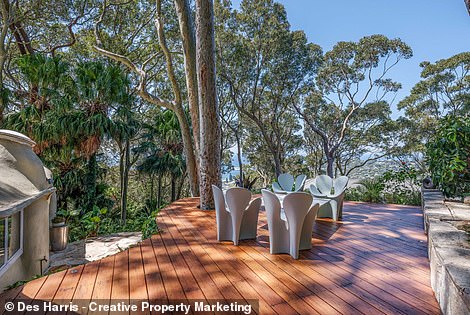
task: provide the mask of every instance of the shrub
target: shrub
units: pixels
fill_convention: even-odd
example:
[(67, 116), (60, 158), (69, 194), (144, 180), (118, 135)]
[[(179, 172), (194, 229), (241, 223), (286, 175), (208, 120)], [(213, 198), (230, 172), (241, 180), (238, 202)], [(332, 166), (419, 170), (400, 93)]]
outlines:
[(361, 181), (360, 183), (365, 189), (362, 201), (378, 203), (384, 202), (383, 201), (382, 193), (384, 189), (384, 182), (382, 177), (375, 177), (377, 178), (366, 179)]
[(79, 210), (68, 212), (61, 210), (57, 212), (66, 217), (69, 225), (70, 231), (69, 239), (71, 242), (99, 235), (105, 235), (122, 232), (134, 232), (141, 231), (143, 239), (150, 237), (151, 235), (159, 232), (156, 221), (156, 217), (160, 209), (155, 209), (148, 213), (145, 208), (139, 207), (130, 202), (128, 209), (128, 215), (125, 226), (122, 224), (119, 211), (109, 211), (108, 209), (95, 206), (92, 211), (81, 214)]
[(243, 181), (240, 181), (240, 178), (238, 177), (235, 178), (235, 182), (237, 187), (240, 187), (245, 188), (249, 190), (252, 190), (254, 185), (258, 179), (258, 177), (250, 178), (250, 175), (246, 174), (243, 177)]
[(447, 116), (439, 121), (439, 125), (435, 133), (426, 146), (426, 156), (429, 168), (431, 172), (434, 184), (441, 189), (443, 193), (446, 197), (463, 196), (463, 194), (470, 191), (470, 117), (465, 117)]
[(386, 172), (381, 176), (361, 181), (358, 186), (346, 190), (345, 200), (370, 202), (377, 203), (386, 203), (412, 205), (421, 205), (421, 196), (419, 187), (419, 178), (417, 170), (413, 167), (407, 165), (403, 162), (398, 170), (391, 170)]
[(404, 162), (402, 162), (400, 168), (395, 171), (390, 170), (384, 173), (382, 177), (384, 181), (384, 194), (383, 194), (385, 202), (397, 204), (416, 205), (421, 205), (421, 196), (420, 187), (421, 183), (419, 174), (416, 168), (409, 166)]
[(365, 201), (364, 195), (366, 191), (365, 187), (361, 185), (358, 185), (358, 186), (347, 188), (345, 192), (345, 200), (352, 201)]

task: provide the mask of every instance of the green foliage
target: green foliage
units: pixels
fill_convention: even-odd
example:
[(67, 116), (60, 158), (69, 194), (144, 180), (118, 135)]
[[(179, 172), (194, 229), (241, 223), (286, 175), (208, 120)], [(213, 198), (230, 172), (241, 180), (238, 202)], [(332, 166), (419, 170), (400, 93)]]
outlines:
[(431, 140), (427, 145), (426, 156), (430, 171), (432, 175), (433, 183), (441, 189), (446, 197), (463, 196), (464, 193), (470, 192), (470, 117), (457, 117), (450, 115), (439, 121), (439, 126), (435, 132)]
[(271, 0), (246, 0), (241, 2), (239, 10), (231, 9), (229, 1), (214, 1), (217, 56), (218, 88), (223, 108), (230, 107), (237, 109), (237, 126), (243, 125), (243, 152), (253, 165), (272, 175), (280, 172), (286, 158), (296, 153), (300, 148), (302, 139), (299, 133), (301, 126), (292, 104), (300, 101), (312, 80), (321, 57), (321, 48), (317, 45), (308, 42), (307, 37), (303, 31), (291, 31), (285, 9), (281, 4)]
[(362, 192), (363, 192), (361, 199), (357, 201), (362, 201), (369, 202), (380, 203), (384, 202), (383, 196), (382, 194), (385, 187), (383, 179), (380, 177), (375, 177), (377, 178), (366, 179), (361, 181), (360, 184), (363, 188)]
[(68, 212), (63, 210), (59, 211), (62, 215), (67, 216), (67, 221), (70, 231), (69, 238), (71, 242), (100, 235), (105, 235), (127, 231), (141, 231), (144, 239), (149, 237), (153, 234), (158, 233), (159, 229), (156, 223), (156, 217), (160, 209), (153, 210), (150, 214), (142, 209), (131, 204), (129, 208), (127, 221), (125, 225), (121, 222), (119, 213), (110, 211), (106, 208), (101, 208), (94, 206), (92, 211), (87, 212), (82, 215), (77, 211)]
[(18, 281), (6, 287), (7, 290), (13, 289), (23, 285), (33, 280), (37, 279), (41, 277), (43, 277), (43, 275), (39, 274), (30, 278), (30, 279)]
[(95, 61), (86, 61), (73, 65), (58, 57), (51, 58), (40, 54), (22, 56), (16, 60), (22, 79), (29, 85), (31, 92), (23, 96), (20, 100), (28, 105), (20, 110), (5, 116), (4, 127), (24, 133), (36, 142), (35, 151), (53, 173), (54, 184), (57, 189), (59, 207), (67, 208), (67, 199), (79, 200), (81, 204), (85, 204), (85, 208), (91, 211), (94, 204), (99, 204), (96, 200), (97, 181), (101, 172), (97, 162), (97, 155), (104, 137), (111, 134), (115, 128), (114, 122), (109, 115), (110, 108), (116, 108), (129, 101), (126, 75), (118, 67)]
[(159, 210), (155, 210), (143, 221), (141, 229), (142, 233), (142, 239), (146, 239), (150, 237), (151, 237), (151, 235), (156, 233), (159, 231), (156, 220)]
[(107, 212), (108, 210), (105, 208), (100, 209), (100, 208), (96, 206), (97, 205), (93, 206), (93, 210), (85, 213), (85, 214), (80, 217), (81, 223), (82, 221), (82, 226), (87, 233), (87, 237), (92, 236), (96, 236), (98, 232), (102, 218)]
[[(345, 175), (349, 171), (348, 167), (354, 159), (364, 158), (374, 160), (390, 154), (394, 138), (391, 134), (397, 129), (390, 117), (391, 110), (389, 102), (394, 99), (389, 96), (394, 94), (401, 88), (401, 84), (387, 77), (394, 66), (402, 60), (410, 58), (412, 54), (411, 48), (400, 39), (390, 39), (383, 35), (372, 35), (361, 38), (358, 42), (339, 42), (329, 51), (324, 54), (320, 63), (314, 85), (310, 87), (302, 106), (294, 104), (305, 123), (305, 139), (310, 151), (320, 150), (322, 157), (328, 161), (327, 170), (328, 175), (333, 176), (335, 162), (341, 173)], [(366, 165), (360, 163), (355, 168)]]
[(410, 95), (403, 99), (398, 105), (398, 109), (404, 109), (406, 117), (400, 118), (400, 122), (402, 133), (400, 138), (402, 143), (404, 144), (400, 151), (404, 153), (413, 153), (418, 152), (422, 154), (426, 151), (425, 145), (434, 133), (439, 124), (439, 120), (447, 115), (456, 116), (464, 116), (470, 112), (470, 52), (463, 52), (446, 59), (440, 60), (434, 63), (426, 62), (421, 63), (422, 72), (421, 73), (422, 80), (415, 85), (412, 89)]
[(108, 209), (104, 208), (100, 208), (95, 205), (92, 210), (84, 213), (85, 214), (80, 214), (80, 211), (71, 211), (67, 214), (70, 233), (69, 237), (71, 241), (75, 241), (80, 239), (84, 239), (90, 237), (96, 236), (99, 234), (100, 226), (104, 217), (108, 213)]
[(389, 170), (382, 175), (383, 180), (385, 184), (384, 194), (384, 198), (387, 203), (415, 205), (421, 205), (421, 194), (420, 190), (421, 184), (421, 178), (420, 174), (416, 168), (409, 166), (406, 162), (402, 162), (401, 166), (398, 170), (394, 171)]
[(153, 122), (144, 126), (144, 141), (134, 150), (141, 153), (145, 157), (136, 168), (142, 173), (152, 174), (172, 173), (176, 175), (182, 175), (185, 170), (185, 165), (183, 155), (183, 147), (181, 133), (176, 115), (171, 111), (165, 110), (157, 113), (153, 118)]
[(413, 167), (408, 166), (404, 161), (398, 170), (390, 170), (386, 172), (381, 176), (360, 181), (359, 185), (355, 187), (346, 189), (345, 200), (370, 202), (377, 203), (389, 203), (394, 204), (417, 205), (421, 205), (421, 199), (419, 177), (418, 171)]
[(244, 178), (243, 176), (243, 181), (241, 182), (239, 177), (236, 177), (235, 180), (236, 186), (239, 187), (245, 188), (251, 190), (252, 190), (255, 184), (258, 179), (258, 177), (250, 178), (250, 175), (245, 174)]

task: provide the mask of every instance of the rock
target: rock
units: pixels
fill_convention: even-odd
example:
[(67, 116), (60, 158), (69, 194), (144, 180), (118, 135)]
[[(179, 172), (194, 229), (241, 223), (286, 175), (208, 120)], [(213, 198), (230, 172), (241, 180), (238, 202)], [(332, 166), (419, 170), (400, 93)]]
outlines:
[(142, 233), (138, 232), (124, 232), (114, 234), (89, 238), (68, 244), (67, 248), (60, 252), (54, 252), (50, 254), (50, 271), (62, 268), (65, 266), (71, 267), (100, 259), (115, 254), (141, 242), (142, 238)]
[(422, 183), (424, 188), (427, 189), (433, 189), (434, 187), (433, 181), (432, 180), (430, 176), (428, 176), (424, 178)]
[(470, 196), (465, 196), (463, 202), (466, 204), (470, 204)]

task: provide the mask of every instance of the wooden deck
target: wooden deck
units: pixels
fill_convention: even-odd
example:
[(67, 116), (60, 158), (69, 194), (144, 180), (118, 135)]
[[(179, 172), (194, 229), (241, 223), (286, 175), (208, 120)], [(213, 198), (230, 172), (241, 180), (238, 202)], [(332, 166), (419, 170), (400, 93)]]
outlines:
[(308, 251), (302, 251), (299, 260), (294, 260), (288, 255), (270, 255), (265, 214), (260, 212), (259, 235), (257, 241), (244, 241), (237, 247), (228, 242), (220, 243), (216, 241), (215, 212), (196, 210), (197, 199), (189, 198), (177, 201), (162, 211), (158, 218), (159, 225), (163, 232), (137, 246), (113, 256), (34, 280), (22, 287), (5, 292), (0, 299), (70, 300), (113, 299), (127, 300), (138, 299), (164, 300), (169, 299), (216, 299), (259, 300), (260, 314), (440, 314), (439, 308), (429, 284), (429, 265), (427, 257), (426, 237), (423, 232), (421, 210), (416, 207), (359, 203), (345, 203), (343, 223), (335, 223), (330, 220), (316, 220), (313, 236), (313, 248)]

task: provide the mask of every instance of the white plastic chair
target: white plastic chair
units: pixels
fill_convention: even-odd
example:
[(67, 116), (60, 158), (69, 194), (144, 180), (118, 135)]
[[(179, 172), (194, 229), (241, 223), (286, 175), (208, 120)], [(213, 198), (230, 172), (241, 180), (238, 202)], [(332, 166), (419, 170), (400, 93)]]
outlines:
[(284, 198), (283, 205), (284, 207), (282, 211), (280, 202), (276, 195), (267, 190), (262, 190), (262, 194), (265, 206), (267, 216), (271, 254), (284, 253), (290, 254), (294, 259), (298, 259), (299, 255), (299, 250), (311, 249), (311, 242), (313, 226), (317, 212), (319, 207), (318, 203), (312, 204), (313, 198), (310, 194), (299, 192), (294, 192), (289, 194)]
[(303, 174), (299, 175), (298, 175), (295, 180), (295, 186), (294, 191), (299, 192), (297, 191), (302, 191), (304, 190), (304, 186), (307, 178), (307, 176)]
[(331, 200), (330, 202), (321, 208), (318, 214), (318, 217), (330, 217), (335, 220), (339, 220), (342, 219), (342, 213), (345, 190), (349, 180), (347, 176), (341, 176), (335, 179), (333, 179), (327, 175), (320, 175), (315, 179), (315, 183), (310, 185), (310, 191), (313, 196), (317, 198), (322, 198)]
[(226, 191), (226, 199), (221, 189), (214, 185), (212, 185), (216, 211), (217, 233), (217, 237), (218, 241), (231, 240), (237, 246), (240, 240), (251, 239), (255, 239), (257, 234), (257, 227), (259, 210), (261, 205), (261, 197), (251, 200), (251, 193), (248, 189), (242, 188), (231, 188)]
[(296, 192), (301, 191), (304, 189), (304, 185), (306, 180), (306, 175), (300, 175), (295, 178), (290, 174), (286, 173), (278, 175), (278, 182), (274, 182), (272, 186), (274, 192), (284, 194), (292, 192), (292, 191)]

